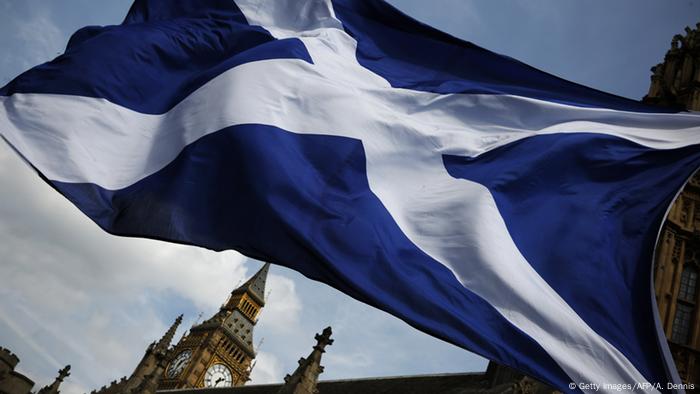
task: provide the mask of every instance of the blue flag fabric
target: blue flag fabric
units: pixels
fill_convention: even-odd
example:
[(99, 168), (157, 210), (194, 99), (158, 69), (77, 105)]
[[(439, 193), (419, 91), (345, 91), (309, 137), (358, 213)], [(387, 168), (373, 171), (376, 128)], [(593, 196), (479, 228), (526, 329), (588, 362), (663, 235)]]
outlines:
[(651, 277), (653, 249), (665, 212), (679, 189), (700, 164), (700, 115), (665, 111), (568, 82), (423, 25), (379, 0), (231, 0), (182, 1), (136, 0), (122, 25), (84, 28), (73, 35), (64, 54), (21, 75), (0, 90), (0, 134), (41, 176), (107, 232), (202, 246), (216, 250), (235, 249), (251, 257), (287, 266), (396, 316), (423, 331), (524, 372), (565, 391), (595, 391), (569, 382), (599, 384), (598, 392), (616, 392), (620, 384), (630, 384), (638, 392), (666, 392), (677, 376), (655, 314)]

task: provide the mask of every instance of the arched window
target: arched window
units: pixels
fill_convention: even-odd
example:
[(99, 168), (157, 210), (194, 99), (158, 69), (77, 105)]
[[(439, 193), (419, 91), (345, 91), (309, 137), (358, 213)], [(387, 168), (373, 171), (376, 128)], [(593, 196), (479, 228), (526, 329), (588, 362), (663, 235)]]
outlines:
[(671, 340), (677, 343), (686, 344), (690, 343), (695, 311), (695, 305), (697, 286), (698, 272), (694, 265), (686, 265), (681, 273), (681, 277), (677, 300), (676, 310), (673, 322)]
[(692, 266), (686, 266), (683, 271), (681, 275), (680, 288), (679, 287), (678, 299), (688, 302), (695, 302), (696, 295), (697, 281), (698, 273), (696, 268)]
[(679, 303), (677, 306), (672, 329), (672, 341), (681, 344), (688, 344), (690, 340), (690, 333), (692, 317), (694, 308), (691, 306)]

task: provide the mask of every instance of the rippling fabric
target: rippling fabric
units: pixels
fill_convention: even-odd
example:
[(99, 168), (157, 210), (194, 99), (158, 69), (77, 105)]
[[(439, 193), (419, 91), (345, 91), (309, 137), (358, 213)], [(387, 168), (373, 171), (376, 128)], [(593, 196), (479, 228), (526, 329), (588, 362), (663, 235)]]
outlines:
[(16, 93), (50, 93), (102, 98), (142, 113), (164, 113), (210, 80), (228, 69), (244, 63), (274, 58), (296, 58), (311, 61), (305, 48), (298, 39), (276, 40), (263, 28), (248, 25), (243, 15), (232, 0), (204, 0), (200, 1), (177, 1), (166, 3), (159, 1), (139, 1), (134, 4), (122, 25), (101, 27), (93, 26), (82, 28), (73, 34), (64, 53), (52, 61), (36, 67), (22, 74), (0, 90), (0, 95), (7, 96)]
[(101, 227), (112, 234), (153, 238), (221, 250), (234, 249), (256, 258), (284, 265), (395, 315), (420, 330), (517, 369), (565, 391), (597, 391), (569, 382), (601, 384), (599, 392), (617, 392), (604, 384), (639, 384), (634, 391), (665, 392), (667, 382), (678, 380), (663, 334), (655, 320), (651, 276), (652, 251), (663, 215), (676, 191), (700, 164), (700, 115), (664, 111), (571, 83), (420, 24), (380, 1), (306, 0), (166, 1), (136, 1), (121, 26), (87, 27), (74, 34), (64, 54), (17, 77), (0, 91), (0, 134), (41, 176)]
[(568, 81), (534, 68), (515, 59), (489, 51), (472, 43), (460, 40), (424, 24), (418, 23), (382, 0), (357, 1), (353, 0), (333, 0), (336, 12), (344, 27), (358, 42), (357, 58), (360, 63), (385, 78), (395, 87), (446, 94), (454, 93), (513, 94), (576, 105), (646, 112), (674, 111), (672, 109), (662, 109), (593, 89)]

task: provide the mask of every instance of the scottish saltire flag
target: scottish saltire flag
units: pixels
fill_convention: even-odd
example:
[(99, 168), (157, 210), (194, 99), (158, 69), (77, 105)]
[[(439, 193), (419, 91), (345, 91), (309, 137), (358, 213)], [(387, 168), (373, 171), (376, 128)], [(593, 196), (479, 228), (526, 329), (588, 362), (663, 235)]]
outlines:
[[(653, 247), (664, 215), (676, 192), (700, 164), (700, 115), (668, 112), (571, 83), (420, 24), (380, 0), (137, 0), (121, 26), (84, 27), (73, 35), (64, 54), (21, 75), (0, 90), (0, 134), (48, 182), (107, 232), (197, 245), (216, 250), (235, 249), (251, 257), (287, 266), (399, 317), (418, 329), (517, 369), (568, 392), (570, 382), (600, 384), (600, 392), (617, 392), (623, 383), (634, 385), (632, 391), (661, 392), (678, 379), (656, 318), (651, 281)], [(594, 386), (580, 386), (572, 390), (595, 391)]]

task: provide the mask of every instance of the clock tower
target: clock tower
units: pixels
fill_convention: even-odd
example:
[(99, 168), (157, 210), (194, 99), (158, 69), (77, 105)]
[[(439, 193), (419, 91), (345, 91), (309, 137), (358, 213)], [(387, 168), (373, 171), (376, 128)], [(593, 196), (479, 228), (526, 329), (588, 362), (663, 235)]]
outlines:
[(233, 290), (228, 299), (214, 316), (200, 324), (193, 326), (187, 335), (182, 338), (173, 350), (172, 357), (164, 371), (159, 384), (158, 390), (169, 389), (243, 386), (249, 379), (252, 362), (256, 355), (253, 346), (253, 330), (259, 314), (265, 303), (265, 286), (270, 264), (265, 264), (260, 270), (241, 286)]

